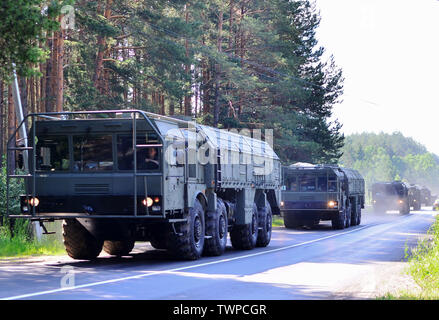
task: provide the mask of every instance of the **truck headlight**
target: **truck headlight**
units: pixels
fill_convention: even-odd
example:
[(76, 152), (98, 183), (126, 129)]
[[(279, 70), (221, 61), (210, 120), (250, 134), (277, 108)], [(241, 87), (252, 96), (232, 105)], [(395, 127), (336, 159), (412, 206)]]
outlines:
[(281, 201), (280, 204), (281, 207), (284, 207), (284, 203), (285, 205), (284, 201)]
[(337, 208), (338, 206), (338, 205), (337, 201), (331, 201), (333, 200), (327, 202), (329, 203), (327, 204), (329, 208)]
[(142, 201), (142, 203), (144, 206), (151, 207), (153, 204), (153, 199), (149, 197), (148, 197)]
[(30, 200), (28, 201), (29, 205), (37, 207), (39, 204), (39, 199), (35, 197), (35, 198), (28, 199)]

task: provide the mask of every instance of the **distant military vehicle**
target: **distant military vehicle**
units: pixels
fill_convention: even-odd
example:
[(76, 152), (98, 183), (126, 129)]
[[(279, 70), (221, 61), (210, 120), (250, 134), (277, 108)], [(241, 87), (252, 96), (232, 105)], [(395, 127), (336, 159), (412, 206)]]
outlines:
[[(102, 111), (29, 114), (21, 123), (9, 141), (9, 150), (28, 153), (28, 173), (7, 175), (8, 201), (10, 179), (25, 179), (26, 194), (21, 197), (21, 214), (10, 214), (11, 218), (25, 218), (42, 222), (64, 219), (63, 234), (67, 252), (73, 259), (95, 259), (103, 249), (111, 255), (126, 255), (131, 251), (136, 240), (150, 241), (153, 247), (168, 250), (182, 259), (198, 259), (202, 254), (219, 255), (224, 252), (229, 231), (233, 248), (250, 250), (256, 246), (267, 246), (271, 238), (272, 214), (279, 214), (281, 166), (277, 156), (268, 143), (242, 135), (172, 118), (136, 110)], [(16, 133), (26, 122), (30, 123), (29, 146), (16, 145)]]
[(392, 182), (377, 182), (372, 185), (372, 196), (373, 208), (375, 213), (384, 213), (389, 210), (398, 210), (402, 214), (408, 214), (410, 211), (409, 185), (403, 182), (399, 181), (394, 181)]
[(282, 167), (283, 173), (283, 186), (281, 208), (281, 215), (283, 216), (285, 227), (290, 228), (294, 228), (305, 225), (316, 225), (322, 220), (331, 220), (333, 229), (341, 229), (361, 224), (361, 209), (364, 208), (365, 198), (365, 185), (364, 180), (360, 174), (354, 170), (332, 165), (308, 165), (300, 163), (301, 164), (286, 166)]
[(419, 186), (412, 184), (409, 186), (408, 193), (409, 201), (410, 205), (413, 209), (414, 210), (420, 210), (422, 201), (421, 189)]
[(421, 192), (422, 204), (424, 204), (427, 206), (432, 206), (434, 202), (434, 199), (432, 199), (431, 191), (426, 187), (425, 186), (421, 188)]

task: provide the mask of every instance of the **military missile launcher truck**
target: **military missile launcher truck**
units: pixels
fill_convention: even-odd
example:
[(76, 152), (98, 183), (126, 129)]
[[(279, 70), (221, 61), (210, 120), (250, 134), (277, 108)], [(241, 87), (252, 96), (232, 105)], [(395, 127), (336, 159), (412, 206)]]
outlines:
[[(233, 247), (237, 249), (251, 249), (257, 246), (267, 246), (271, 238), (272, 214), (279, 214), (281, 171), (279, 159), (268, 143), (246, 136), (172, 118), (136, 110), (102, 111), (28, 114), (10, 138), (9, 150), (28, 154), (28, 171), (7, 175), (8, 201), (10, 179), (24, 179), (26, 192), (21, 198), (21, 213), (8, 213), (11, 218), (26, 218), (41, 223), (62, 219), (64, 242), (68, 254), (75, 259), (95, 259), (103, 250), (112, 255), (126, 255), (131, 251), (136, 240), (150, 241), (153, 247), (168, 250), (181, 259), (198, 259), (202, 254), (219, 255), (224, 252), (229, 231)], [(17, 143), (16, 135), (20, 127), (27, 124), (30, 128), (28, 144)]]
[(408, 192), (410, 207), (412, 207), (414, 211), (415, 210), (420, 210), (421, 208), (422, 197), (421, 194), (421, 189), (419, 186), (412, 184), (409, 187)]
[(290, 228), (296, 228), (300, 226), (306, 225), (310, 226), (318, 224), (321, 220), (331, 220), (333, 229), (341, 229), (361, 224), (361, 209), (364, 208), (365, 200), (365, 185), (364, 180), (360, 174), (354, 170), (331, 165), (306, 165), (300, 164), (298, 165), (283, 166), (283, 180), (281, 210), (281, 215), (283, 216), (285, 227)]
[(373, 208), (375, 213), (384, 213), (389, 210), (398, 210), (402, 214), (408, 214), (410, 211), (409, 185), (403, 182), (399, 181), (394, 181), (392, 182), (377, 182), (372, 185), (372, 198)]

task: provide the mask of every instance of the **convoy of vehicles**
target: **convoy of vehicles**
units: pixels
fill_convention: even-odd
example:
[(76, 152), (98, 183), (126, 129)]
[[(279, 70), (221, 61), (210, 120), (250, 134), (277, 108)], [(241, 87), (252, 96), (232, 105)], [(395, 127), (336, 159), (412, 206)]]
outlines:
[(290, 228), (294, 228), (305, 225), (312, 226), (317, 224), (322, 220), (331, 220), (333, 229), (341, 229), (361, 224), (361, 210), (365, 204), (365, 185), (364, 180), (360, 174), (354, 170), (331, 165), (307, 165), (299, 164), (283, 167), (283, 185), (281, 209), (281, 215), (283, 216), (285, 227)]
[[(168, 250), (178, 257), (185, 259), (198, 259), (202, 255), (221, 255), (225, 250), (228, 232), (233, 247), (239, 249), (251, 249), (257, 246), (266, 246), (271, 242), (272, 214), (282, 214), (285, 227), (315, 226), (322, 220), (330, 220), (335, 230), (361, 224), (361, 211), (365, 206), (365, 183), (358, 171), (333, 165), (298, 164), (281, 167), (279, 158), (268, 143), (242, 135), (190, 122), (137, 110), (28, 114), (21, 122), (9, 140), (8, 149), (21, 155), (23, 172), (7, 174), (7, 198), (8, 215), (12, 218), (24, 218), (39, 222), (45, 231), (44, 223), (62, 219), (64, 243), (68, 254), (75, 259), (95, 259), (103, 250), (112, 255), (126, 255), (133, 249), (135, 240), (147, 240), (155, 248)], [(390, 210), (398, 210), (402, 214), (408, 214), (411, 208), (419, 210), (422, 204), (432, 205), (435, 198), (428, 189), (398, 181), (373, 183), (372, 188), (373, 211), (381, 213)], [(25, 179), (25, 193), (20, 200), (21, 214), (9, 215), (9, 185), (11, 179)], [(28, 140), (25, 128), (28, 122), (30, 127)], [(17, 133), (25, 137), (18, 140)]]
[(399, 181), (394, 181), (392, 182), (377, 182), (372, 185), (372, 196), (373, 208), (375, 213), (384, 213), (390, 210), (398, 210), (402, 214), (408, 214), (410, 210), (409, 185), (403, 182)]

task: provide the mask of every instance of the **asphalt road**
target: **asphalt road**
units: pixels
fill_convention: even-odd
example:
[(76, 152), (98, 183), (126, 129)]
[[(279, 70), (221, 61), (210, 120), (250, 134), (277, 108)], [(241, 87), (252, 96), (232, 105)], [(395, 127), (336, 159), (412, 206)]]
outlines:
[(405, 282), (403, 274), (405, 249), (416, 245), (418, 239), (424, 235), (434, 220), (435, 213), (428, 207), (405, 216), (390, 212), (378, 215), (364, 212), (361, 225), (338, 231), (332, 230), (329, 222), (323, 222), (314, 230), (298, 229), (289, 230), (282, 227), (274, 228), (270, 246), (249, 251), (236, 251), (229, 245), (225, 254), (219, 257), (205, 257), (196, 261), (176, 261), (164, 251), (154, 249), (147, 243), (138, 243), (129, 257), (116, 258), (103, 254), (95, 261), (75, 261), (66, 256), (58, 256), (0, 261), (0, 299), (192, 299), (199, 300), (222, 299), (260, 299), (264, 300), (307, 299), (354, 299), (371, 298)]

